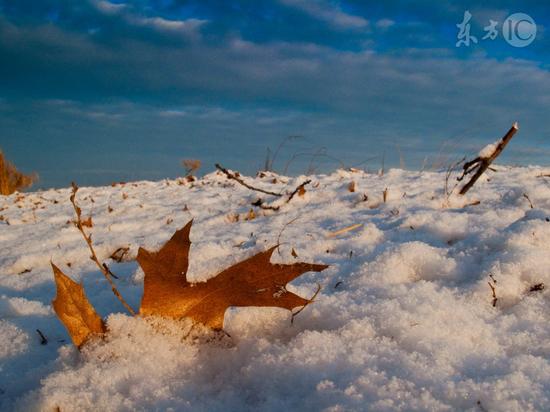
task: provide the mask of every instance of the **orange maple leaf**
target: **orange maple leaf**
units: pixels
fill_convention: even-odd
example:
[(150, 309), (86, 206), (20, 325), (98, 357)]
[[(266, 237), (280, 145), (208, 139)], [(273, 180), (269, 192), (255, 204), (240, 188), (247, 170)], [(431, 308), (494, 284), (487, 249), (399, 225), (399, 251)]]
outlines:
[(186, 278), (189, 261), (188, 257), (191, 243), (189, 237), (192, 220), (185, 227), (177, 231), (167, 243), (157, 252), (150, 252), (142, 248), (139, 249), (137, 260), (145, 273), (144, 290), (140, 310), (141, 315), (155, 315), (174, 318), (188, 317), (214, 329), (222, 329), (225, 310), (230, 307), (260, 306), (265, 307), (281, 307), (289, 310), (308, 304), (309, 300), (290, 292), (286, 288), (287, 283), (306, 272), (313, 271), (320, 272), (329, 266), (305, 263), (285, 264), (272, 264), (269, 259), (277, 246), (255, 255), (226, 269), (206, 282), (190, 284)]
[[(329, 266), (304, 263), (286, 264), (272, 264), (269, 259), (277, 246), (255, 255), (228, 268), (206, 282), (192, 284), (187, 281), (188, 257), (191, 243), (189, 237), (192, 220), (185, 227), (177, 231), (167, 243), (157, 252), (150, 252), (142, 248), (139, 249), (137, 259), (145, 274), (144, 290), (139, 314), (143, 316), (154, 315), (178, 319), (187, 317), (214, 329), (221, 329), (223, 325), (224, 315), (227, 308), (252, 306), (269, 307), (279, 307), (291, 310), (297, 307), (303, 307), (312, 301), (290, 292), (286, 289), (286, 284), (302, 274), (311, 271), (321, 271)], [(81, 285), (73, 281), (52, 263), (57, 290), (57, 295), (52, 302), (55, 312), (67, 329), (75, 345), (79, 348), (93, 336), (104, 334), (106, 329), (103, 321), (88, 300)]]

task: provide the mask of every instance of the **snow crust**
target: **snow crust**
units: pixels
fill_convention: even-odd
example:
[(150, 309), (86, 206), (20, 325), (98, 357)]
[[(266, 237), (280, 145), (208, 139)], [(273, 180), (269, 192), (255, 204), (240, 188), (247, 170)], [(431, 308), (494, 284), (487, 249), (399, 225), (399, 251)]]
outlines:
[[(515, 411), (550, 410), (550, 178), (536, 177), (550, 172), (539, 167), (499, 168), (480, 179), (466, 197), (444, 195), (445, 173), (391, 170), (383, 176), (342, 170), (329, 175), (312, 176), (305, 195), (289, 202), (274, 200), (280, 211), (265, 211), (250, 205), (259, 197), (270, 203), (270, 196), (251, 191), (214, 173), (194, 182), (170, 180), (81, 189), (78, 198), (84, 215), (93, 214), (93, 240), (98, 254), (120, 277), (116, 284), (132, 306), (138, 308), (143, 286), (143, 274), (133, 260), (140, 245), (154, 250), (193, 217), (189, 280), (204, 281), (235, 262), (277, 243), (280, 234), (280, 254), (274, 253), (273, 261), (288, 263), (298, 260), (331, 265), (322, 273), (306, 273), (287, 287), (306, 298), (314, 294), (318, 283), (323, 287), (314, 304), (307, 307), (291, 325), (288, 311), (271, 308), (240, 308), (227, 311), (224, 326), (230, 337), (191, 327), (190, 322), (128, 317), (91, 261), (82, 237), (70, 222), (73, 217), (68, 188), (0, 198), (0, 378), (0, 409), (28, 411), (143, 410), (237, 411), (322, 410), (326, 411), (497, 410)], [(107, 321), (109, 333), (105, 341), (92, 342), (79, 354), (49, 305), (55, 293), (50, 258), (75, 280), (82, 281), (90, 300)], [(270, 174), (245, 180), (268, 190), (291, 190), (307, 177), (287, 178)], [(129, 261), (114, 264), (107, 257), (119, 247), (129, 247)], [(363, 227), (329, 238), (328, 233), (362, 222)], [(243, 220), (252, 207), (258, 216), (252, 221)], [(48, 344), (42, 346), (36, 328), (48, 338)], [(497, 298), (495, 307), (489, 282), (494, 285)], [(348, 192), (349, 182), (355, 181), (355, 193)], [(542, 283), (545, 289), (530, 291)]]

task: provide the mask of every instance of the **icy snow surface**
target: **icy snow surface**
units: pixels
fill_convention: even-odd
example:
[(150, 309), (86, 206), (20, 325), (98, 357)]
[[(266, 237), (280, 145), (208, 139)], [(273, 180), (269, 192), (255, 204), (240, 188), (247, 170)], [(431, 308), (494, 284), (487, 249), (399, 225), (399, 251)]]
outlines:
[[(289, 264), (297, 260), (331, 265), (325, 272), (304, 274), (287, 287), (306, 298), (322, 285), (318, 298), (290, 323), (290, 313), (282, 309), (258, 308), (230, 309), (225, 316), (225, 329), (230, 336), (212, 335), (188, 323), (128, 317), (89, 258), (89, 251), (73, 224), (68, 188), (0, 198), (0, 410), (108, 410), (279, 411), (312, 410), (343, 411), (435, 410), (508, 411), (550, 410), (550, 180), (547, 168), (499, 168), (483, 176), (466, 197), (444, 195), (445, 173), (392, 170), (381, 176), (361, 172), (339, 171), (327, 176), (312, 176), (305, 195), (287, 203), (247, 189), (214, 173), (192, 183), (183, 181), (139, 182), (100, 188), (81, 188), (78, 197), (84, 216), (93, 215), (93, 240), (98, 254), (120, 277), (116, 284), (132, 306), (138, 309), (144, 276), (134, 260), (139, 246), (155, 249), (193, 217), (189, 280), (202, 281), (244, 258), (275, 244), (280, 233), (281, 248), (272, 260)], [(55, 294), (50, 259), (83, 284), (92, 303), (107, 320), (109, 333), (105, 341), (91, 343), (80, 354), (71, 344), (66, 331), (49, 306)], [(288, 178), (268, 175), (247, 179), (248, 183), (271, 190), (287, 192), (307, 177)], [(130, 247), (126, 262), (116, 263), (107, 258), (117, 247)], [(250, 206), (259, 197), (282, 207), (276, 212)], [(362, 227), (331, 237), (327, 234), (360, 223)], [(48, 343), (42, 346), (36, 328), (47, 337)], [(251, 208), (255, 210), (256, 219), (243, 220)], [(494, 285), (497, 299), (495, 308), (489, 282)], [(543, 290), (530, 291), (537, 284), (547, 285)], [(352, 180), (356, 185), (353, 193), (347, 189)]]

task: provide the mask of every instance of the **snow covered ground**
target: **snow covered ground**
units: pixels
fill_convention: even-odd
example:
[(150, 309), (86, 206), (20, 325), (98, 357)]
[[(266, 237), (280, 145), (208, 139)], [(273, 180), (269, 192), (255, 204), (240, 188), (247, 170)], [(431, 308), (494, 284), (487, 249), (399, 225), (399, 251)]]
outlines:
[[(151, 321), (127, 316), (92, 261), (82, 237), (70, 221), (74, 218), (67, 188), (0, 198), (0, 410), (185, 410), (202, 411), (255, 410), (266, 411), (297, 410), (434, 410), (511, 411), (550, 410), (550, 186), (549, 169), (535, 167), (517, 168), (498, 167), (481, 178), (466, 197), (444, 197), (445, 173), (391, 170), (383, 176), (356, 171), (337, 171), (330, 175), (312, 176), (305, 195), (294, 199), (276, 212), (250, 206), (259, 197), (268, 202), (274, 199), (249, 190), (214, 172), (195, 182), (161, 181), (82, 189), (77, 194), (84, 216), (93, 215), (93, 240), (100, 259), (106, 260), (118, 276), (117, 287), (135, 309), (139, 307), (144, 275), (133, 260), (140, 245), (154, 250), (193, 217), (189, 279), (203, 281), (234, 263), (281, 241), (280, 254), (274, 253), (273, 261), (291, 263), (297, 260), (331, 265), (325, 272), (303, 274), (288, 289), (309, 298), (321, 284), (322, 288), (315, 302), (290, 322), (290, 313), (280, 309), (241, 308), (227, 311), (224, 325), (230, 337), (212, 336), (197, 330), (188, 336), (189, 322)], [(104, 342), (90, 344), (80, 354), (71, 344), (67, 333), (49, 305), (55, 294), (50, 259), (84, 286), (92, 303), (107, 320), (109, 334)], [(251, 184), (271, 190), (291, 190), (307, 177), (286, 178), (271, 175), (246, 179)], [(127, 262), (113, 263), (107, 257), (119, 247), (130, 247)], [(328, 234), (356, 223), (364, 226), (332, 237)], [(256, 219), (243, 220), (251, 208), (255, 210)], [(43, 345), (36, 329), (49, 340)], [(492, 283), (497, 299), (493, 307)], [(348, 191), (353, 180), (356, 192)]]

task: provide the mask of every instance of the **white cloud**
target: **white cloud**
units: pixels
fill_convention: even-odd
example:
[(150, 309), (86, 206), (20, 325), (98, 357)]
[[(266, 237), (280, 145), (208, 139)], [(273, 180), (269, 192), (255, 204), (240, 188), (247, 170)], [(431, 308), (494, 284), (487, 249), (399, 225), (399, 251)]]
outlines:
[(92, 3), (97, 9), (98, 10), (103, 13), (109, 15), (114, 15), (119, 13), (124, 9), (128, 6), (124, 3), (115, 4), (105, 0), (94, 0)]
[(287, 6), (296, 8), (319, 20), (324, 21), (334, 27), (342, 29), (361, 29), (367, 27), (370, 22), (362, 17), (346, 13), (337, 6), (329, 3), (324, 0), (279, 0)]
[(185, 20), (171, 20), (160, 17), (139, 17), (133, 16), (128, 19), (129, 22), (137, 25), (141, 25), (151, 27), (159, 30), (172, 31), (194, 32), (194, 31), (207, 22), (207, 20), (195, 19), (193, 18)]
[(117, 15), (121, 15), (124, 20), (129, 24), (139, 26), (144, 26), (163, 31), (177, 31), (189, 34), (194, 34), (198, 28), (207, 22), (207, 20), (191, 18), (186, 20), (176, 20), (168, 19), (158, 16), (142, 16), (132, 10), (132, 7), (124, 3), (117, 4), (109, 2), (105, 0), (93, 0), (92, 4), (95, 5), (96, 9), (104, 14), (112, 16)]
[(376, 22), (376, 27), (380, 28), (381, 29), (386, 29), (394, 25), (395, 25), (395, 21), (394, 21), (390, 19), (384, 18), (385, 19), (381, 19)]

